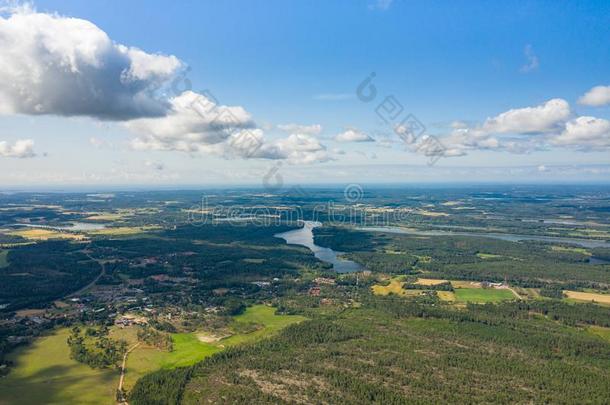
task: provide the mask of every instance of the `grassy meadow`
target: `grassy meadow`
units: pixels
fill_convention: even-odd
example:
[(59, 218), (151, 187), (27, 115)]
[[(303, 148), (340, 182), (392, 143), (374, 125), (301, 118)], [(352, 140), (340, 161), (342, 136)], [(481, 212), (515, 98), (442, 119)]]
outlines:
[[(208, 343), (200, 340), (197, 333), (181, 333), (173, 334), (174, 350), (170, 353), (154, 348), (142, 346), (135, 349), (128, 357), (125, 384), (126, 389), (129, 390), (141, 376), (156, 370), (190, 366), (217, 352), (222, 351), (225, 347), (254, 342), (274, 334), (289, 325), (307, 319), (301, 316), (285, 315), (275, 315), (275, 308), (264, 305), (256, 305), (246, 309), (244, 313), (233, 318), (237, 328), (242, 325), (253, 324), (258, 325), (258, 329), (249, 333), (237, 333), (229, 337)], [(131, 328), (120, 332), (117, 336), (134, 343), (136, 342), (135, 329)], [(134, 336), (129, 336), (124, 333), (130, 333)]]
[(591, 302), (606, 305), (610, 305), (610, 294), (605, 294), (589, 292), (585, 292), (573, 291), (565, 290), (564, 293), (568, 301), (583, 302)]
[(15, 367), (8, 375), (0, 380), (0, 390), (2, 397), (0, 404), (4, 405), (21, 404), (114, 404), (115, 391), (119, 376), (118, 371), (108, 369), (104, 370), (94, 369), (71, 359), (69, 348), (66, 342), (69, 335), (69, 329), (60, 329), (52, 334), (38, 339), (32, 344), (27, 346), (22, 346), (9, 355), (9, 359), (15, 362)]
[(86, 239), (83, 235), (76, 234), (68, 232), (58, 231), (49, 229), (30, 228), (24, 229), (13, 231), (7, 234), (22, 237), (29, 240), (36, 241), (42, 241), (59, 239), (80, 240)]
[[(92, 369), (88, 366), (72, 360), (66, 341), (69, 335), (69, 329), (60, 329), (50, 335), (37, 339), (33, 344), (21, 347), (10, 354), (10, 358), (16, 365), (6, 378), (0, 379), (0, 390), (3, 394), (0, 405), (25, 404), (113, 404), (120, 373), (112, 369)], [(257, 324), (257, 329), (249, 333), (239, 333), (212, 343), (201, 342), (196, 333), (177, 333), (172, 335), (174, 351), (168, 352), (142, 345), (138, 347), (129, 354), (124, 387), (129, 391), (140, 377), (155, 370), (190, 366), (215, 353), (222, 351), (225, 347), (254, 342), (274, 334), (289, 325), (307, 319), (301, 316), (285, 315), (275, 315), (275, 308), (262, 305), (256, 305), (247, 309), (243, 314), (234, 317), (235, 326)], [(125, 340), (132, 346), (137, 343), (137, 327), (123, 329), (116, 327), (111, 330), (110, 337)]]
[(454, 290), (454, 294), (457, 301), (462, 302), (482, 303), (493, 302), (497, 302), (516, 299), (514, 295), (510, 290), (506, 289), (476, 288), (459, 288)]

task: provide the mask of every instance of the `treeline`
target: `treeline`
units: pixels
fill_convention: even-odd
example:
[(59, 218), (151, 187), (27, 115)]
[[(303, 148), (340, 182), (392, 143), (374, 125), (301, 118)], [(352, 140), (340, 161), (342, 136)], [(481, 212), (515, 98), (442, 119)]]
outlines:
[(445, 282), (437, 284), (429, 285), (417, 284), (408, 282), (403, 284), (403, 289), (427, 290), (444, 291), (454, 291), (452, 284), (449, 282)]
[(170, 352), (173, 351), (173, 341), (171, 335), (164, 333), (158, 331), (146, 325), (138, 330), (137, 335), (138, 340), (156, 348)]

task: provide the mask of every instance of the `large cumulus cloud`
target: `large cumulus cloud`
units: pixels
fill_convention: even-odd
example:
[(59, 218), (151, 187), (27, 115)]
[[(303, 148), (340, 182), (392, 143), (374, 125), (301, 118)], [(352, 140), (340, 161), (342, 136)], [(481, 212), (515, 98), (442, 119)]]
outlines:
[(489, 118), (479, 125), (462, 125), (455, 127), (450, 134), (441, 139), (446, 148), (445, 156), (461, 156), (472, 150), (493, 150), (514, 153), (526, 153), (537, 150), (543, 150), (553, 147), (559, 147), (582, 151), (598, 151), (610, 149), (610, 122), (604, 119), (585, 116), (575, 116), (571, 110), (569, 103), (562, 99), (552, 99), (536, 106), (512, 109)]
[(161, 84), (171, 78), (182, 66), (181, 62), (174, 56), (147, 53), (139, 49), (114, 43), (105, 32), (89, 21), (36, 12), (26, 6), (14, 10), (5, 17), (0, 17), (0, 113), (37, 115), (50, 114), (65, 116), (88, 116), (106, 120), (124, 120), (148, 116), (163, 116), (169, 107), (163, 99), (155, 97), (155, 92)]
[[(287, 138), (271, 141), (266, 140), (262, 129), (258, 128), (250, 114), (243, 107), (222, 105), (208, 95), (187, 91), (166, 98), (160, 90), (169, 87), (184, 69), (184, 64), (175, 56), (150, 53), (112, 41), (104, 31), (87, 20), (37, 12), (28, 6), (20, 6), (0, 16), (0, 114), (85, 116), (101, 120), (121, 121), (136, 136), (131, 143), (133, 149), (175, 151), (191, 153), (212, 153), (228, 158), (284, 159), (296, 163), (310, 163), (328, 160), (326, 148), (311, 136), (320, 132), (321, 126), (284, 125), (281, 129), (291, 134)], [(1, 155), (14, 155), (13, 148), (6, 144), (0, 144), (5, 149), (0, 149)]]

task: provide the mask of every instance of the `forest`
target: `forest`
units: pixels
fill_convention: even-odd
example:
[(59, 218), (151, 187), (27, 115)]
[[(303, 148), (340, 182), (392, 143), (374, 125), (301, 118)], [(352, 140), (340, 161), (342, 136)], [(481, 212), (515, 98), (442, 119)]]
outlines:
[(289, 327), (276, 337), (250, 346), (232, 349), (215, 355), (190, 368), (155, 373), (141, 379), (132, 392), (130, 402), (137, 404), (194, 404), (202, 401), (240, 403), (291, 403), (306, 397), (310, 402), (400, 404), (411, 403), (464, 402), (473, 403), (524, 402), (547, 403), (583, 402), (600, 403), (610, 396), (610, 389), (606, 383), (610, 375), (610, 347), (606, 341), (572, 325), (587, 323), (607, 326), (610, 319), (607, 311), (594, 306), (555, 304), (547, 306), (540, 304), (473, 305), (462, 311), (424, 305), (395, 298), (367, 296), (361, 307)]

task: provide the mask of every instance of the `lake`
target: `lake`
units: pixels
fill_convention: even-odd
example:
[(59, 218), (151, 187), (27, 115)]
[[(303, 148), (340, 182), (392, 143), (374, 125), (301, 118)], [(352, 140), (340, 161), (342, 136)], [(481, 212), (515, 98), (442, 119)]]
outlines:
[(313, 229), (322, 226), (321, 222), (309, 221), (303, 221), (303, 227), (298, 229), (285, 232), (274, 235), (276, 237), (284, 239), (289, 244), (300, 245), (308, 248), (314, 253), (315, 257), (324, 262), (332, 264), (335, 271), (339, 273), (343, 273), (356, 272), (362, 270), (362, 266), (357, 263), (350, 260), (339, 258), (341, 252), (337, 252), (329, 248), (321, 247), (314, 243)]

